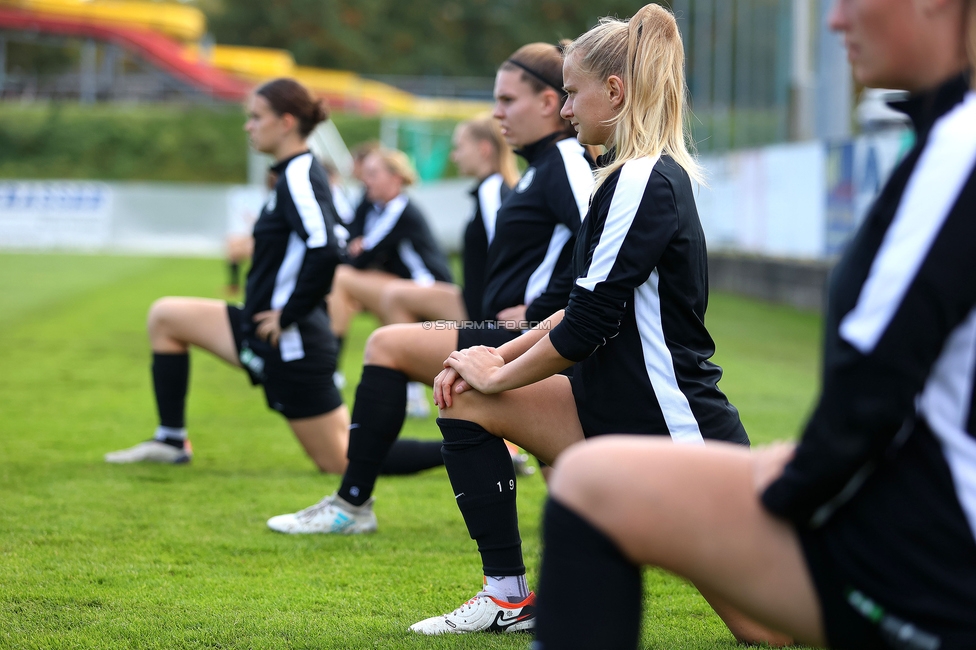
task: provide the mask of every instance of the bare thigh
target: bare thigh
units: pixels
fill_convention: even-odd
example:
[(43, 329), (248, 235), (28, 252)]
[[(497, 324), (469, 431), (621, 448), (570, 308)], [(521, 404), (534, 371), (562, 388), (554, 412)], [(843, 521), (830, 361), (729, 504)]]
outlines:
[(210, 299), (178, 297), (165, 297), (154, 302), (149, 311), (147, 325), (151, 345), (154, 352), (179, 354), (186, 352), (191, 345), (197, 346), (214, 354), (230, 364), (239, 367), (240, 364), (227, 312), (227, 304), (221, 301)]
[(547, 464), (554, 465), (558, 456), (568, 447), (584, 439), (569, 378), (562, 375), (555, 375), (524, 387), (493, 395), (485, 395), (473, 390), (454, 396), (452, 407), (440, 410), (440, 417), (467, 420), (479, 424), (491, 433), (510, 441), (525, 449)]
[(753, 481), (753, 460), (748, 449), (716, 442), (702, 447), (675, 445), (669, 441), (615, 435), (576, 447), (563, 457), (550, 483), (550, 493), (610, 536), (635, 564), (659, 566), (689, 579), (704, 592), (712, 594), (761, 623), (790, 634), (808, 644), (823, 645), (824, 639), (819, 603), (796, 535), (792, 527), (768, 514), (761, 506)]
[(374, 270), (361, 270), (348, 266), (339, 266), (343, 271), (337, 271), (335, 282), (340, 289), (369, 312), (379, 315), (383, 290), (389, 283), (401, 279), (396, 276), (385, 272)]
[(380, 316), (384, 323), (402, 323), (429, 320), (461, 321), (466, 320), (467, 315), (460, 288), (453, 284), (445, 282), (436, 282), (431, 285), (424, 286), (410, 280), (397, 279), (387, 284), (383, 291), (381, 298)]
[(457, 330), (452, 328), (429, 328), (420, 323), (386, 325), (379, 328), (370, 335), (364, 351), (364, 365), (376, 365), (400, 371), (407, 375), (411, 381), (420, 381), (432, 386), (434, 378), (443, 368), (443, 363), (456, 348), (458, 339)]

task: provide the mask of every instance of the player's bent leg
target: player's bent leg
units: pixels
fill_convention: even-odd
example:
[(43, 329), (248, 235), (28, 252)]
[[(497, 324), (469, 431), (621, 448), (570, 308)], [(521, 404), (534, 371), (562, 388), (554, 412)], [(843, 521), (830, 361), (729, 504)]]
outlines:
[(147, 325), (153, 356), (152, 369), (153, 385), (159, 418), (159, 424), (152, 438), (127, 449), (106, 453), (105, 462), (120, 464), (147, 462), (182, 464), (192, 460), (192, 449), (187, 437), (185, 422), (185, 405), (189, 379), (189, 347), (193, 345), (205, 349), (232, 365), (240, 366), (225, 302), (196, 298), (166, 297), (156, 301), (149, 310)]
[(344, 404), (327, 413), (313, 417), (287, 420), (289, 425), (305, 451), (322, 473), (343, 474), (347, 465), (347, 453), (349, 438), (349, 412)]
[(362, 305), (357, 302), (350, 294), (347, 288), (351, 274), (358, 272), (347, 264), (340, 264), (336, 268), (330, 293), (326, 296), (326, 300), (332, 331), (338, 337), (344, 337), (347, 331), (352, 317), (363, 309)]
[[(823, 645), (824, 639), (819, 603), (793, 527), (769, 515), (762, 507), (754, 483), (754, 459), (751, 452), (736, 446), (713, 442), (703, 447), (676, 445), (667, 440), (612, 436), (573, 448), (561, 458), (549, 487), (553, 498), (604, 534), (631, 564), (659, 566), (691, 580), (713, 599), (768, 627), (785, 632), (809, 645)], [(572, 605), (557, 595), (543, 594), (543, 598), (554, 598), (554, 615), (572, 617)], [(549, 615), (549, 605), (543, 601), (542, 619)]]
[(385, 323), (406, 323), (427, 320), (462, 321), (468, 319), (460, 288), (456, 285), (444, 282), (436, 282), (430, 285), (421, 285), (411, 280), (394, 280), (384, 288), (380, 301), (380, 318)]
[(190, 346), (194, 345), (210, 352), (232, 365), (240, 366), (227, 311), (227, 305), (223, 301), (210, 299), (178, 297), (165, 297), (153, 302), (147, 318), (147, 328), (153, 352), (168, 354), (185, 354)]
[(419, 381), (431, 386), (435, 377), (443, 368), (443, 362), (456, 348), (458, 339), (457, 330), (453, 328), (436, 328), (432, 325), (429, 329), (420, 323), (404, 323), (384, 326), (375, 330), (368, 339), (364, 351), (364, 366), (380, 366), (403, 373), (410, 381)]
[(568, 447), (584, 439), (569, 378), (562, 375), (556, 375), (524, 387), (493, 395), (485, 395), (472, 390), (455, 396), (452, 407), (440, 410), (440, 418), (462, 420), (476, 423), (495, 436), (508, 440), (523, 448), (547, 464), (553, 465), (560, 454)]
[(456, 500), (471, 538), (476, 541), (482, 560), (485, 584), (483, 589), (453, 612), (423, 620), (411, 627), (412, 631), (428, 635), (481, 631), (489, 632), (531, 630), (535, 623), (535, 598), (526, 586), (516, 505), (517, 483), (510, 453), (502, 437), (509, 438), (550, 462), (566, 447), (583, 439), (569, 382), (565, 376), (555, 376), (524, 388), (490, 396), (472, 392), (459, 395), (452, 407), (441, 410), (438, 422), (444, 438), (443, 456)]
[[(337, 270), (337, 275), (342, 292), (366, 310), (380, 317), (380, 306), (381, 298), (384, 288), (399, 277), (392, 274), (376, 270), (361, 270), (348, 266), (339, 266)], [(342, 274), (338, 273), (339, 268), (343, 268)]]

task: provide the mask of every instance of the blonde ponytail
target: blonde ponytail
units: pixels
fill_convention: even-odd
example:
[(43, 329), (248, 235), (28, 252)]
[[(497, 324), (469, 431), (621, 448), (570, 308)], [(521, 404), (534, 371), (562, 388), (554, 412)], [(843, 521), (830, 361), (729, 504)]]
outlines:
[(618, 75), (623, 81), (625, 92), (624, 102), (613, 121), (614, 131), (613, 145), (616, 151), (615, 162), (597, 172), (596, 187), (628, 160), (667, 154), (688, 173), (693, 180), (702, 182), (703, 174), (687, 143), (685, 126), (686, 104), (683, 44), (673, 15), (658, 4), (648, 4), (639, 10), (628, 23), (610, 18), (601, 19), (598, 25), (575, 40), (566, 50), (566, 59), (572, 57), (583, 72), (604, 80), (611, 75)]

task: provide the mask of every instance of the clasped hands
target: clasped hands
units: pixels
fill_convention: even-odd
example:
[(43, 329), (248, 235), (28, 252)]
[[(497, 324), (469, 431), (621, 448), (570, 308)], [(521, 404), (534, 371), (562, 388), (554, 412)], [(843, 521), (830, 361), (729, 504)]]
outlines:
[(433, 381), (434, 401), (439, 408), (449, 408), (453, 403), (453, 396), (473, 389), (485, 394), (498, 393), (496, 377), (505, 361), (495, 348), (484, 346), (475, 346), (470, 348), (453, 352), (444, 362), (444, 368)]

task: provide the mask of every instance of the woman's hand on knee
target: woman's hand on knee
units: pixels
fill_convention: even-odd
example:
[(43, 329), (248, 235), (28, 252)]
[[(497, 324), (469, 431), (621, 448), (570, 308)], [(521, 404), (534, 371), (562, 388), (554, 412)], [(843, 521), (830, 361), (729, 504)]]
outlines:
[[(494, 378), (498, 370), (505, 365), (504, 359), (495, 348), (484, 346), (475, 346), (467, 349), (453, 352), (445, 362), (445, 366), (452, 368), (467, 384), (471, 388), (485, 394), (490, 394), (499, 392), (495, 385)], [(455, 388), (456, 393), (464, 392)]]
[(462, 393), (470, 389), (470, 387), (453, 368), (447, 367), (435, 377), (433, 385), (433, 395), (435, 403), (440, 409), (445, 409), (450, 408), (453, 404), (453, 395)]
[(796, 443), (779, 442), (753, 450), (751, 454), (752, 459), (753, 481), (757, 493), (761, 494), (774, 481), (781, 476), (787, 464), (794, 458)]

